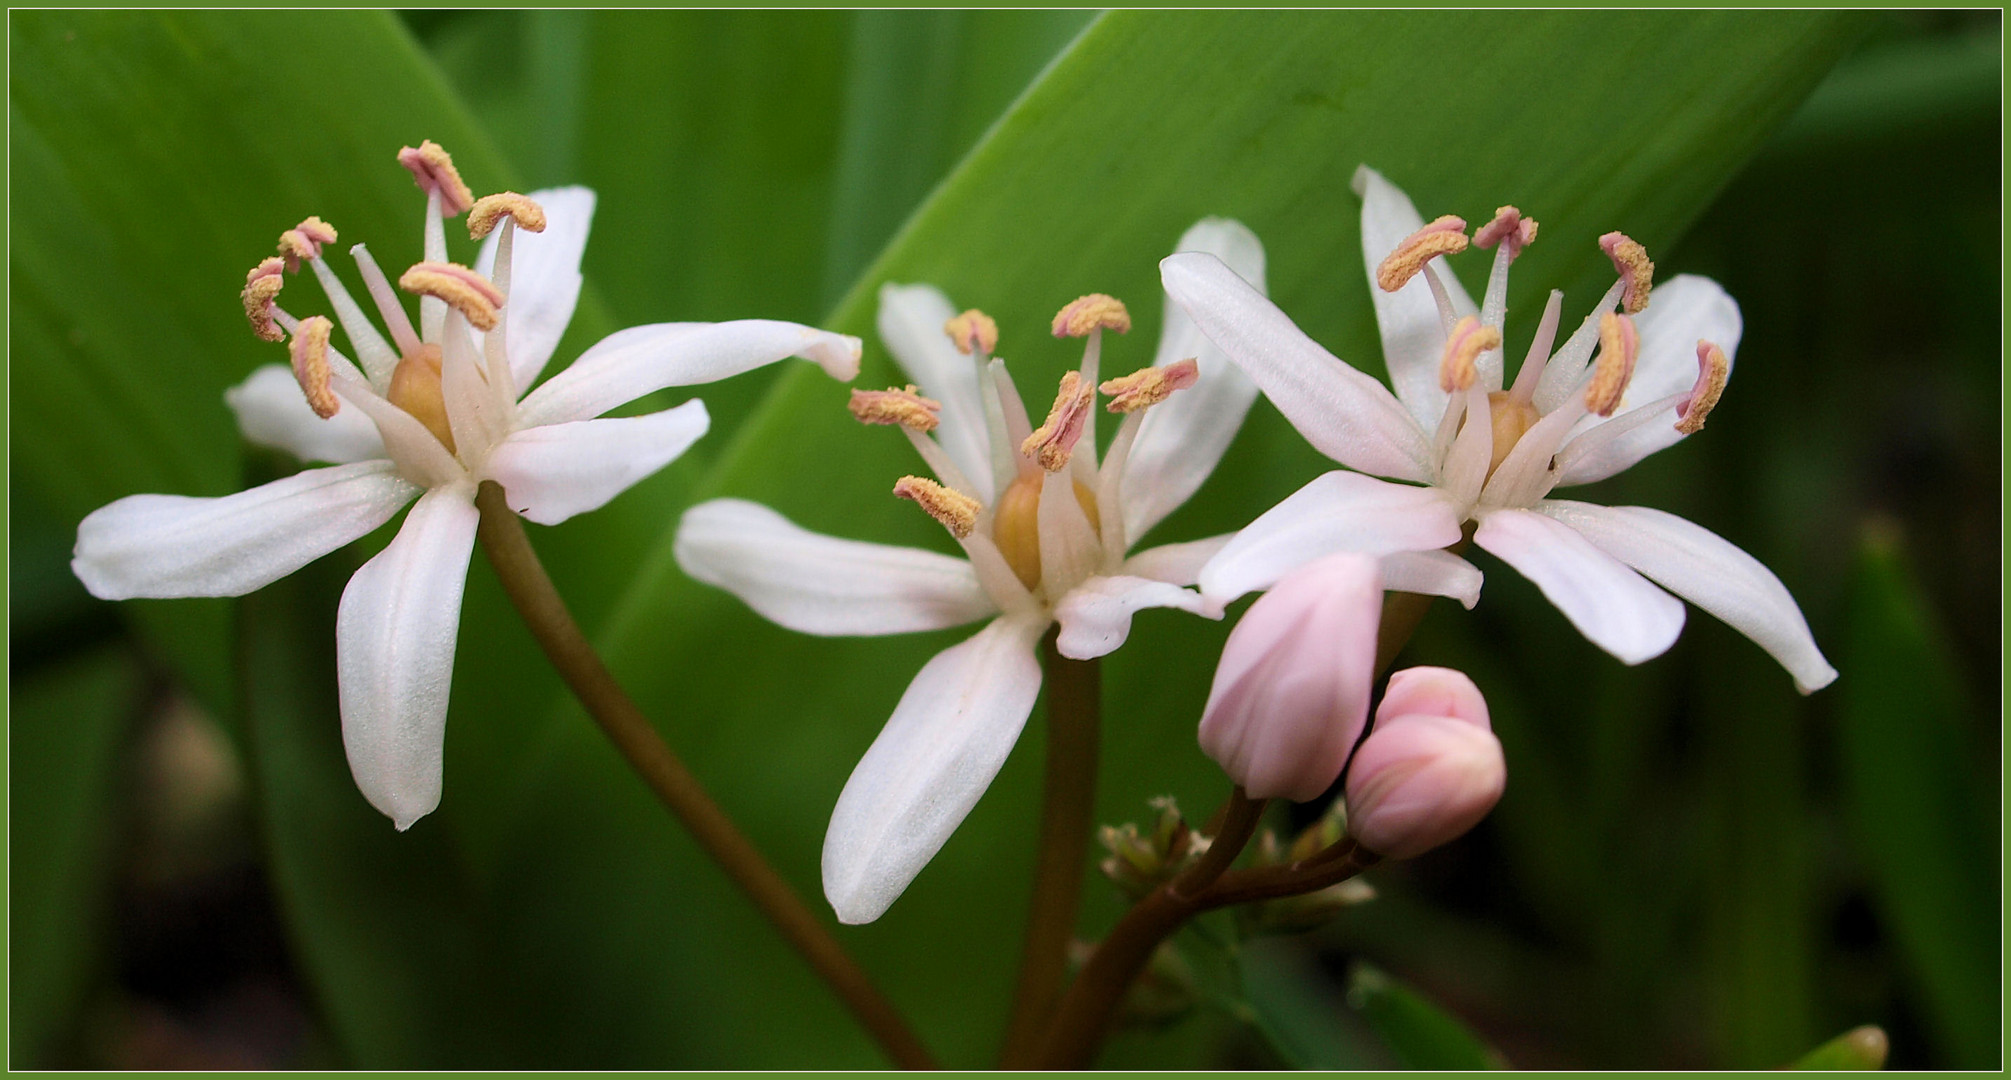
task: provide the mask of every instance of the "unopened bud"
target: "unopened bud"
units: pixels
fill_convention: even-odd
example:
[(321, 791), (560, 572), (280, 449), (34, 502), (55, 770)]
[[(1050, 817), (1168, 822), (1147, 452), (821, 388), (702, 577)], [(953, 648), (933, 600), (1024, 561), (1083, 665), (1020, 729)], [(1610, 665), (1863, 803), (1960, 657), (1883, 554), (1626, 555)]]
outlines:
[(1393, 858), (1410, 858), (1455, 839), (1476, 825), (1497, 803), (1505, 787), (1505, 765), (1500, 744), (1490, 730), (1485, 702), (1477, 687), (1463, 673), (1443, 668), (1414, 668), (1392, 675), (1372, 731), (1357, 751), (1346, 782), (1350, 831), (1367, 850)]
[(1158, 814), (1148, 833), (1129, 821), (1117, 827), (1103, 826), (1098, 837), (1110, 854), (1099, 866), (1103, 874), (1133, 899), (1140, 898), (1180, 873), (1206, 850), (1208, 841), (1188, 828), (1172, 796), (1162, 796), (1149, 801)]
[(1226, 642), (1199, 730), (1200, 745), (1251, 798), (1282, 797), (1305, 802), (1322, 794), (1338, 776), (1366, 721), (1382, 602), (1381, 574), (1375, 558), (1345, 551), (1311, 562), (1281, 580), (1246, 612)]
[(1331, 921), (1346, 909), (1375, 899), (1377, 895), (1372, 885), (1356, 876), (1317, 891), (1237, 906), (1235, 912), (1238, 926), (1244, 936), (1295, 933), (1317, 928)]

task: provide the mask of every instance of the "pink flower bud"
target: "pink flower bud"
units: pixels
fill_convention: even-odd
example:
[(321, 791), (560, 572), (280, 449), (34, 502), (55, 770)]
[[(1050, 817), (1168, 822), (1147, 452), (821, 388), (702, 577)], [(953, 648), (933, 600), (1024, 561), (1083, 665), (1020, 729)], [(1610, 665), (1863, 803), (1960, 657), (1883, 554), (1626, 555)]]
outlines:
[(1376, 558), (1342, 552), (1314, 561), (1285, 577), (1250, 608), (1232, 632), (1224, 648), (1199, 731), (1200, 745), (1251, 798), (1315, 799), (1333, 784), (1365, 724), (1382, 606), (1382, 584)]
[(1497, 803), (1505, 787), (1505, 765), (1500, 744), (1491, 731), (1484, 699), (1472, 681), (1460, 672), (1442, 668), (1412, 668), (1391, 677), (1373, 729), (1356, 754), (1347, 781), (1348, 830), (1368, 849), (1393, 858), (1410, 858), (1457, 838), (1478, 823)]

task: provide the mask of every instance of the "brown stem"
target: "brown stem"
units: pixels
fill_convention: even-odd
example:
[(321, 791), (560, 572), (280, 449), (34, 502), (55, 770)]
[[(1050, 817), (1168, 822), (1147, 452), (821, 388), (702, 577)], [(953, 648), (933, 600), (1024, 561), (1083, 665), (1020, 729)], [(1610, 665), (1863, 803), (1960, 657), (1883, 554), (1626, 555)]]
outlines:
[(558, 672), (602, 730), (649, 787), (841, 999), (897, 1065), (903, 1068), (937, 1068), (929, 1052), (816, 916), (707, 793), (612, 676), (570, 614), (535, 553), (516, 514), (509, 509), (497, 484), (484, 482), (475, 499), (481, 514), (478, 536), (511, 601)]
[(1059, 656), (1052, 631), (1042, 642), (1046, 678), (1048, 740), (1039, 851), (1018, 980), (1001, 1056), (1001, 1068), (1023, 1068), (1030, 1064), (1066, 975), (1067, 949), (1075, 930), (1094, 809), (1094, 793), (1100, 732), (1100, 661), (1076, 661)]
[(1255, 833), (1265, 802), (1248, 798), (1238, 786), (1229, 798), (1222, 828), (1201, 860), (1170, 882), (1155, 889), (1129, 911), (1105, 939), (1064, 994), (1036, 1060), (1038, 1068), (1087, 1068), (1130, 984), (1149, 961), (1158, 946), (1192, 916), (1208, 908), (1206, 896)]

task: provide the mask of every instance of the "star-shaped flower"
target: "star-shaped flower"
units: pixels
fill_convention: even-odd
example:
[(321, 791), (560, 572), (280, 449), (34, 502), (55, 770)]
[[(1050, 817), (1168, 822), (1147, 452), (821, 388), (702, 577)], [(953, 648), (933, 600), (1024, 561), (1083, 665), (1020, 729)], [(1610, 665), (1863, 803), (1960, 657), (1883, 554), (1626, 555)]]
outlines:
[(1354, 180), (1362, 202), (1363, 248), (1394, 393), (1317, 345), (1268, 300), (1207, 254), (1178, 254), (1161, 262), (1166, 290), (1318, 450), (1351, 469), (1322, 475), (1251, 524), (1203, 569), (1198, 584), (1217, 602), (1269, 586), (1296, 567), (1332, 551), (1419, 552), (1457, 544), (1467, 521), (1477, 523), (1471, 540), (1529, 577), (1591, 641), (1628, 664), (1657, 656), (1675, 641), (1684, 620), (1684, 605), (1649, 579), (1716, 615), (1774, 655), (1807, 693), (1834, 679), (1790, 593), (1759, 561), (1707, 530), (1664, 511), (1547, 499), (1552, 488), (1601, 480), (1698, 430), (1723, 391), (1742, 328), (1737, 304), (1710, 279), (1682, 274), (1650, 293), (1653, 267), (1640, 245), (1615, 232), (1600, 239), (1620, 278), (1554, 354), (1562, 296), (1554, 290), (1516, 380), (1505, 391), (1501, 343), (1510, 264), (1538, 230), (1513, 207), (1503, 207), (1471, 242), (1498, 248), (1485, 297), (1477, 310), (1455, 277), (1432, 263), (1468, 247), (1465, 222), (1448, 215), (1426, 225), (1404, 193), (1364, 166)]
[[(841, 380), (857, 374), (859, 340), (790, 323), (765, 321), (639, 326), (609, 336), (527, 396), (570, 320), (582, 281), (578, 267), (594, 210), (594, 193), (580, 186), (474, 200), (443, 149), (429, 141), (398, 155), (426, 195), (425, 260), (401, 274), (398, 287), (421, 295), (419, 329), (363, 244), (350, 249), (391, 340), (380, 334), (321, 255), (336, 231), (316, 217), (281, 235), (280, 252), (251, 271), (242, 297), (256, 333), (275, 342), (291, 334), (291, 366), (264, 367), (226, 395), (249, 440), (334, 463), (220, 499), (136, 494), (88, 515), (80, 525), (72, 570), (99, 598), (233, 596), (249, 593), (368, 533), (418, 499), (393, 541), (356, 573), (343, 593), (336, 631), (339, 692), (345, 746), (355, 780), (366, 798), (403, 830), (439, 805), (445, 721), (463, 588), (478, 518), (473, 496), (482, 480), (498, 482), (511, 509), (547, 525), (598, 507), (677, 457), (708, 428), (700, 401), (645, 416), (595, 419), (613, 407), (665, 387), (709, 382), (796, 354), (814, 360)], [(326, 317), (294, 318), (276, 304), (286, 270), (311, 265), (361, 365), (334, 348)], [(466, 211), (472, 236), (487, 239), (474, 269), (448, 263), (443, 221)]]

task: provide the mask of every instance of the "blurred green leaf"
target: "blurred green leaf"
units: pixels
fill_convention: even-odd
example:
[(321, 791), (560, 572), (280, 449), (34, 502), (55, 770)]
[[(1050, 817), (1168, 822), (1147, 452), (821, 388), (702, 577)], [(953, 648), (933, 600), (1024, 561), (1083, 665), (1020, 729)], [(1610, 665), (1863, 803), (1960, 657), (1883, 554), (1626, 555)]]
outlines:
[(1358, 1015), (1331, 988), (1328, 981), (1309, 970), (1309, 960), (1302, 952), (1279, 940), (1256, 939), (1244, 942), (1238, 956), (1243, 994), (1251, 1020), (1290, 1066), (1297, 1069), (1348, 1070), (1388, 1068), (1398, 1064)]
[(10, 695), (9, 732), (9, 1061), (13, 1068), (49, 1068), (52, 1045), (75, 1019), (92, 965), (101, 960), (105, 946), (104, 917), (111, 868), (113, 811), (118, 801), (120, 749), (140, 699), (142, 680), (139, 664), (124, 649), (106, 648), (27, 674), (17, 673)]
[(1838, 750), (1847, 804), (1879, 913), (1895, 938), (1920, 989), (1929, 1029), (1954, 1067), (1991, 1068), (1997, 1062), (2002, 1003), (1996, 951), (1983, 945), (2000, 941), (1996, 847), (1989, 833), (1989, 810), (1978, 789), (1980, 763), (1964, 736), (1964, 718), (1973, 707), (1948, 659), (1948, 646), (1913, 578), (1902, 541), (1888, 526), (1872, 526), (1863, 535), (1850, 600), (1849, 634), (1840, 657)]
[(1508, 1068), (1505, 1059), (1454, 1016), (1367, 962), (1357, 962), (1349, 973), (1348, 1003), (1363, 1014), (1405, 1067), (1416, 1069), (1461, 1070), (1492, 1070)]
[(1883, 1068), (1890, 1042), (1882, 1029), (1868, 1025), (1843, 1033), (1815, 1048), (1789, 1065), (1789, 1069), (1830, 1071), (1853, 1070), (1879, 1070)]

